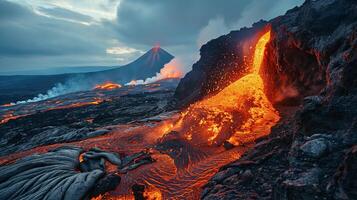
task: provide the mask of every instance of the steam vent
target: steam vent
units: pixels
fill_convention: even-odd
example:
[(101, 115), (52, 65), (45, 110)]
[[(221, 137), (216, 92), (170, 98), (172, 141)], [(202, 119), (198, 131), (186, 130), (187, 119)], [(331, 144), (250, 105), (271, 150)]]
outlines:
[[(29, 19), (34, 14), (39, 21), (38, 28), (54, 19), (62, 22), (61, 27), (70, 22), (86, 29), (81, 37), (91, 36), (92, 40), (89, 46), (95, 48), (97, 40), (92, 34), (99, 34), (110, 20), (110, 26), (120, 33), (115, 44), (123, 46), (105, 48), (107, 56), (118, 56), (115, 61), (137, 58), (127, 64), (97, 71), (43, 75), (0, 76), (0, 199), (22, 200), (26, 199), (37, 200), (163, 200), (170, 199), (205, 200), (234, 199), (253, 200), (353, 200), (357, 198), (357, 0), (308, 0), (298, 3), (284, 14), (267, 21), (263, 20), (210, 40), (200, 47), (200, 56), (187, 73), (187, 62), (177, 50), (190, 45), (180, 45), (185, 39), (186, 32), (197, 19), (185, 20), (185, 29), (176, 21), (189, 16), (203, 16), (210, 7), (223, 8), (222, 18), (224, 23), (232, 7), (235, 15), (243, 15), (255, 6), (255, 0), (247, 4), (241, 1), (233, 2), (202, 2), (200, 12), (181, 11), (178, 18), (172, 8), (189, 7), (195, 8), (191, 2), (178, 3), (168, 2), (152, 5), (139, 1), (135, 3), (124, 0), (117, 4), (116, 18), (105, 14), (115, 1), (97, 8), (95, 3), (91, 4), (94, 13), (82, 8), (80, 17), (68, 18), (69, 11), (75, 13), (77, 4), (68, 3), (70, 10), (61, 12), (57, 4), (38, 3), (25, 6), (20, 1), (0, 1), (0, 10), (18, 9), (13, 15), (24, 12)], [(146, 52), (133, 48), (160, 39), (176, 57), (157, 45)], [(220, 18), (214, 21), (210, 18), (200, 32), (199, 42), (220, 23)], [(272, 2), (268, 5), (276, 11), (294, 1), (282, 5)], [(148, 32), (149, 27), (141, 24), (143, 14), (146, 23), (157, 29)], [(4, 27), (21, 23), (13, 16), (13, 23), (4, 23)], [(111, 33), (105, 29), (107, 38), (97, 41), (111, 41)], [(141, 28), (131, 32), (132, 20)], [(166, 26), (165, 19), (179, 27)], [(89, 60), (99, 58), (91, 51)], [(126, 18), (134, 9), (135, 17)], [(123, 45), (134, 41), (133, 47)], [(73, 33), (69, 28), (67, 38)], [(165, 17), (155, 18), (163, 13)], [(48, 38), (42, 37), (45, 44)], [(159, 23), (162, 28), (154, 27)]]

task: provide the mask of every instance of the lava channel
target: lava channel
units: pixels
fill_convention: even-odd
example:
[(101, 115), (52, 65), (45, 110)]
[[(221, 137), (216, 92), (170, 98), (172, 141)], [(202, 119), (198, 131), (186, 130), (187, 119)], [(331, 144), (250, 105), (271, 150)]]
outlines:
[[(93, 200), (118, 199), (134, 199), (132, 187), (137, 184), (146, 186), (143, 194), (146, 199), (199, 199), (202, 188), (214, 174), (218, 171), (220, 167), (238, 159), (257, 138), (270, 133), (270, 128), (277, 123), (280, 117), (264, 93), (264, 84), (259, 72), (264, 56), (265, 46), (270, 39), (270, 30), (259, 38), (255, 48), (253, 65), (250, 73), (231, 84), (215, 95), (193, 104), (180, 113), (174, 114), (160, 121), (143, 121), (110, 127), (111, 132), (105, 135), (71, 143), (86, 149), (97, 147), (103, 150), (127, 155), (143, 151), (151, 151), (151, 157), (157, 161), (143, 166), (124, 174), (120, 174), (121, 182), (115, 190), (93, 198)], [(57, 144), (36, 148), (0, 159), (1, 163), (7, 163), (15, 159), (38, 152), (43, 152), (64, 144)], [(224, 149), (224, 143), (231, 143), (233, 147)]]

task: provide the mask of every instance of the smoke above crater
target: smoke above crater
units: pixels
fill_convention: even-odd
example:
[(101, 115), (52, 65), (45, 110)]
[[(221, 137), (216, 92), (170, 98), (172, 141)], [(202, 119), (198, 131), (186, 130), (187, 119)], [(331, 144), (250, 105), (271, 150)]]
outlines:
[(173, 58), (169, 63), (165, 64), (163, 68), (161, 69), (159, 73), (156, 73), (156, 75), (152, 77), (148, 78), (144, 80), (133, 80), (125, 84), (126, 85), (136, 85), (149, 84), (160, 80), (172, 78), (181, 78), (184, 74), (184, 73), (182, 69), (182, 62), (177, 58)]

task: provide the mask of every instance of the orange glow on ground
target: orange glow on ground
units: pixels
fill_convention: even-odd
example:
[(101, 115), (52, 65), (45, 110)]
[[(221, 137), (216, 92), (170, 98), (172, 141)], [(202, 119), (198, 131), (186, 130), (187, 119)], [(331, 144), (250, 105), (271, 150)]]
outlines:
[(150, 186), (146, 188), (143, 195), (145, 199), (150, 200), (162, 200), (163, 198), (161, 193), (160, 190), (155, 187), (151, 185)]
[[(65, 104), (63, 103), (65, 102), (58, 100), (52, 103), (55, 103), (51, 105), (52, 107), (42, 110), (44, 111), (59, 110), (64, 109), (75, 108), (85, 106), (93, 105), (97, 105), (103, 102), (104, 100), (98, 97), (97, 97), (81, 102), (77, 102)], [(29, 111), (27, 112), (20, 113), (13, 110), (6, 111), (4, 114), (0, 115), (0, 124), (4, 124), (12, 120), (18, 119), (27, 116), (34, 114), (31, 111), (31, 107), (27, 109), (21, 111)], [(92, 123), (94, 119), (86, 119), (87, 123)]]
[(276, 124), (280, 118), (278, 113), (269, 101), (264, 93), (264, 86), (263, 81), (259, 74), (259, 71), (264, 57), (265, 47), (270, 39), (270, 30), (258, 40), (255, 49), (254, 56), (254, 60), (251, 73), (232, 83), (217, 94), (213, 96), (193, 104), (184, 112), (182, 112), (182, 121), (177, 130), (184, 134), (186, 138), (190, 139), (195, 143), (202, 144), (206, 143), (210, 145), (215, 144), (221, 145), (226, 140), (236, 145), (253, 141), (258, 137), (269, 134), (271, 127)]
[(84, 106), (93, 105), (97, 105), (103, 102), (104, 101), (100, 98), (94, 98), (94, 100), (92, 101), (82, 102), (78, 102), (67, 105), (63, 105), (47, 109), (47, 111), (54, 110), (58, 110), (72, 108), (80, 107)]
[[(142, 166), (125, 174), (121, 174), (121, 182), (115, 190), (91, 199), (93, 200), (120, 199), (134, 199), (131, 188), (135, 184), (143, 184), (148, 188), (145, 192), (145, 196), (149, 199), (199, 199), (202, 187), (218, 171), (220, 167), (238, 159), (251, 145), (254, 140), (269, 133), (272, 126), (276, 124), (279, 119), (279, 115), (265, 95), (263, 81), (259, 74), (260, 66), (264, 57), (265, 46), (270, 39), (270, 32), (266, 32), (257, 42), (254, 57), (254, 63), (251, 67), (251, 73), (234, 82), (217, 94), (194, 104), (182, 112), (173, 114), (161, 121), (147, 122), (138, 122), (107, 127), (111, 132), (104, 135), (66, 144), (81, 146), (87, 150), (93, 147), (97, 147), (103, 150), (129, 155), (150, 149), (152, 158), (157, 162)], [(154, 148), (159, 140), (167, 138), (171, 130), (176, 130), (180, 137), (179, 140), (184, 140), (184, 144), (190, 144), (186, 150), (181, 149), (181, 153), (189, 152), (187, 158), (189, 162), (188, 166), (176, 164), (182, 160), (176, 160), (163, 152)], [(37, 153), (45, 152), (49, 150), (63, 145), (62, 143), (34, 148), (28, 151), (20, 152), (0, 158), (0, 163), (10, 163), (18, 158)], [(227, 150), (219, 144), (227, 140), (236, 145), (247, 144)], [(113, 166), (108, 165), (107, 170), (112, 171)], [(79, 160), (83, 159), (80, 155)]]
[(0, 124), (3, 124), (8, 122), (8, 121), (16, 119), (22, 117), (27, 116), (26, 114), (22, 115), (14, 115), (13, 111), (10, 111), (6, 113), (2, 116), (1, 117), (2, 119), (0, 120)]
[[(123, 200), (134, 199), (131, 188), (135, 184), (143, 184), (148, 188), (146, 196), (155, 197), (162, 197), (162, 199), (198, 199), (201, 191), (201, 187), (218, 171), (219, 167), (227, 164), (239, 158), (242, 153), (248, 148), (246, 147), (238, 147), (227, 151), (222, 148), (210, 147), (201, 149), (209, 155), (198, 158), (191, 157), (192, 160), (197, 159), (197, 161), (192, 161), (189, 166), (184, 168), (176, 166), (174, 160), (169, 156), (154, 149), (151, 150), (152, 156), (157, 162), (142, 166), (125, 174), (120, 174), (122, 179), (116, 190), (94, 198), (94, 200)], [(121, 154), (129, 155), (150, 149), (155, 145), (157, 140), (161, 138), (165, 132), (170, 131), (172, 125), (181, 115), (175, 114), (168, 119), (160, 122), (152, 122), (136, 123), (124, 125), (111, 126), (112, 132), (105, 135), (87, 139), (85, 140), (63, 144), (56, 144), (38, 147), (32, 149), (27, 151), (23, 151), (2, 157), (0, 157), (0, 164), (8, 164), (13, 162), (17, 159), (36, 153), (44, 153), (52, 149), (65, 145), (71, 145), (80, 146), (87, 150), (91, 148), (96, 147), (106, 151), (114, 152)], [(106, 161), (106, 167), (109, 172), (113, 166), (108, 166)], [(83, 156), (79, 156), (79, 161), (83, 160)]]
[(15, 104), (9, 103), (1, 105), (3, 107), (10, 107), (14, 105)]
[(93, 88), (95, 89), (106, 90), (110, 90), (117, 89), (122, 87), (122, 85), (111, 82), (106, 82), (102, 84), (98, 84)]

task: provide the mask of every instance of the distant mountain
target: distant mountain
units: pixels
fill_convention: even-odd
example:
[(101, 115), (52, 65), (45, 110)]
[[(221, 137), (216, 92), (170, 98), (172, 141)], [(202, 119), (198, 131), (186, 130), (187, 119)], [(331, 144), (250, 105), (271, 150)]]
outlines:
[(94, 79), (100, 81), (105, 81), (109, 80), (124, 84), (133, 80), (138, 80), (145, 79), (149, 77), (155, 76), (165, 64), (169, 63), (174, 57), (162, 48), (158, 47), (154, 47), (143, 55), (131, 63), (120, 67), (103, 71), (98, 72), (94, 72), (83, 74), (86, 76)]
[(32, 98), (40, 93), (45, 93), (54, 86), (59, 83), (64, 83), (69, 80), (73, 80), (77, 79), (86, 80), (81, 82), (99, 83), (105, 81), (113, 81), (122, 84), (135, 80), (146, 79), (146, 78), (155, 76), (165, 64), (169, 63), (174, 57), (162, 48), (158, 47), (154, 47), (134, 61), (126, 65), (112, 69), (105, 70), (96, 72), (78, 73), (51, 75), (22, 75), (0, 76), (0, 104), (19, 101), (20, 100), (24, 100)]

